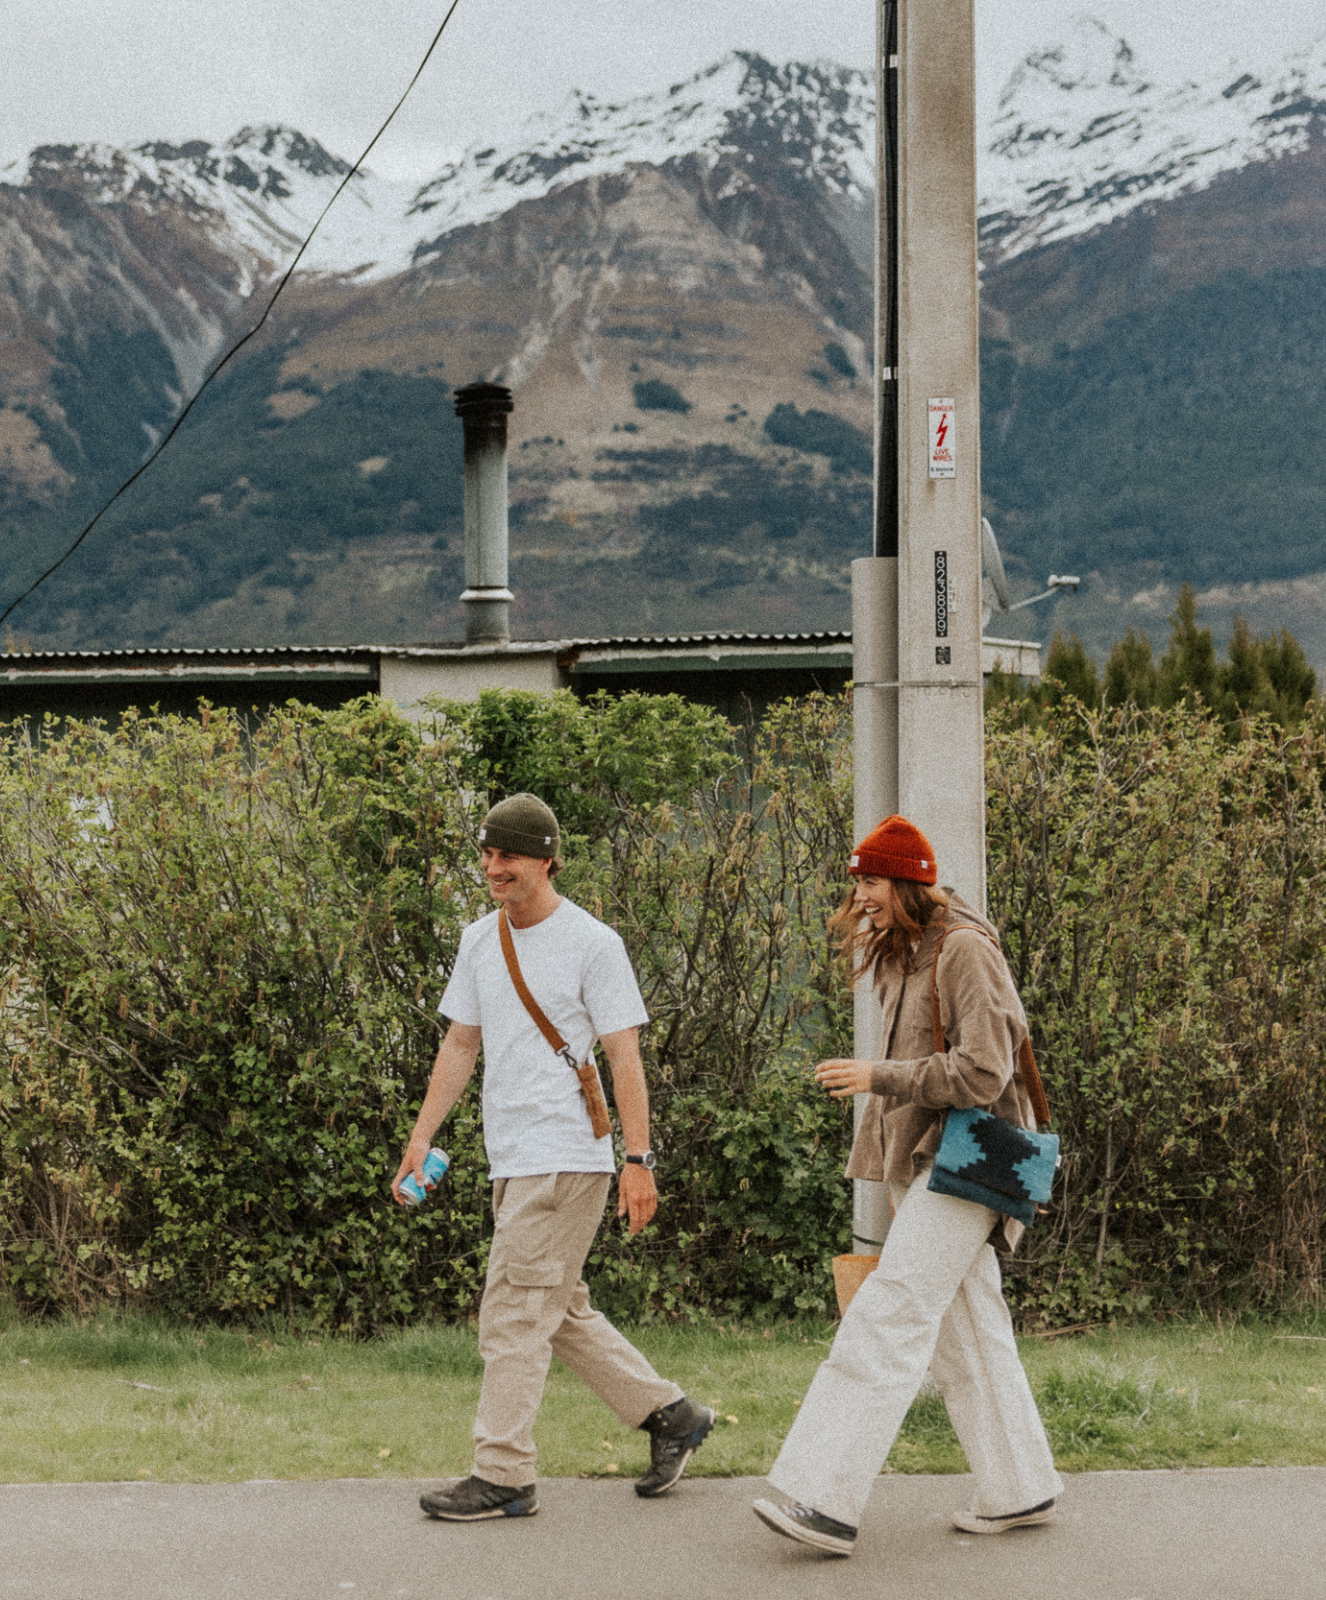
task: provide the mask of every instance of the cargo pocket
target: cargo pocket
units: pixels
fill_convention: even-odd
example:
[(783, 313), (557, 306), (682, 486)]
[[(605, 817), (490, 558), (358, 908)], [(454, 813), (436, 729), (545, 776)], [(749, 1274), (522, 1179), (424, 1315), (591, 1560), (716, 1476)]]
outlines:
[(516, 1320), (523, 1324), (537, 1324), (543, 1315), (549, 1294), (561, 1284), (565, 1275), (565, 1265), (552, 1260), (532, 1262), (508, 1262), (505, 1267), (505, 1275), (509, 1285), (508, 1294)]
[(560, 1285), (565, 1275), (565, 1266), (554, 1261), (529, 1263), (508, 1263), (505, 1270), (511, 1283), (521, 1288), (551, 1288)]

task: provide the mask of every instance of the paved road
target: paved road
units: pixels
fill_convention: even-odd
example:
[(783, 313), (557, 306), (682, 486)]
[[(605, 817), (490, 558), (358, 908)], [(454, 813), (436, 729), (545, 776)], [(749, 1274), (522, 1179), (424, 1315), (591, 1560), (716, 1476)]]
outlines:
[(0, 1486), (0, 1598), (20, 1600), (740, 1600), (1095, 1600), (1321, 1600), (1326, 1594), (1326, 1468), (1085, 1474), (1070, 1479), (1058, 1525), (989, 1539), (955, 1534), (946, 1513), (965, 1502), (966, 1480), (954, 1477), (894, 1477), (877, 1487), (853, 1558), (823, 1559), (767, 1532), (747, 1509), (764, 1480), (688, 1480), (663, 1501), (641, 1502), (626, 1483), (550, 1479), (540, 1489), (541, 1513), (531, 1520), (456, 1526), (426, 1521), (415, 1507), (420, 1485), (398, 1480), (188, 1485)]

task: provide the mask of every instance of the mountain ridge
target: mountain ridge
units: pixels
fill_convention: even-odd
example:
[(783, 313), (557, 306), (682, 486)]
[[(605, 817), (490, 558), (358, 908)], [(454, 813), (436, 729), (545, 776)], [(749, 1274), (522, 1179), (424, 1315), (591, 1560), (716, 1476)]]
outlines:
[[(1304, 150), (1326, 125), (1326, 34), (1269, 68), (1166, 84), (1143, 73), (1130, 46), (1097, 18), (1083, 16), (1061, 43), (1030, 53), (1008, 77), (981, 148), (979, 201), (983, 243), (991, 263), (1109, 223), (1160, 197), (1201, 189), (1226, 172)], [(867, 74), (829, 62), (774, 64), (756, 53), (738, 51), (664, 90), (610, 102), (573, 90), (561, 112), (537, 114), (496, 140), (481, 138), (422, 185), (384, 179), (368, 168), (356, 176), (308, 256), (308, 270), (386, 276), (408, 269), (445, 232), (494, 220), (513, 204), (552, 193), (571, 182), (696, 156), (712, 166), (742, 147), (738, 133), (759, 122), (782, 141), (788, 166), (860, 206), (873, 194), (873, 86)], [(104, 204), (158, 196), (215, 213), (234, 231), (238, 245), (256, 253), (301, 239), (350, 164), (296, 129), (247, 125), (221, 144), (149, 140), (126, 149), (107, 145), (46, 145), (32, 152), (20, 186), (81, 178)], [(377, 252), (364, 243), (366, 228), (378, 230)]]
[[(211, 642), (442, 635), (459, 631), (459, 459), (447, 388), (480, 376), (514, 383), (512, 512), (518, 631), (553, 634), (758, 625), (781, 629), (846, 625), (848, 562), (869, 545), (872, 308), (869, 88), (863, 75), (825, 63), (779, 65), (739, 52), (687, 81), (619, 104), (578, 97), (564, 114), (470, 150), (422, 186), (355, 177), (330, 215), (324, 253), (294, 279), (269, 327), (214, 390), (126, 506), (17, 620), (53, 641)], [(1108, 411), (1116, 461), (1151, 460), (1137, 430), (1165, 426), (1158, 397), (1177, 395), (1239, 440), (1256, 434), (1227, 392), (1233, 370), (1193, 361), (1191, 321), (1244, 307), (1261, 394), (1281, 317), (1296, 316), (1304, 350), (1315, 349), (1314, 260), (1326, 264), (1326, 146), (1312, 50), (1245, 85), (1157, 86), (1098, 24), (1084, 22), (1064, 46), (1035, 56), (996, 120), (983, 177), (986, 506), (1005, 540), (1011, 574), (1030, 589), (1048, 569), (1127, 547), (1136, 574), (1108, 567), (1059, 617), (1140, 617), (1177, 575), (1165, 561), (1205, 557), (1173, 489), (1153, 484), (1128, 512), (1093, 437), (1062, 422), (1099, 412), (1099, 386), (1129, 384), (1133, 433)], [(131, 151), (52, 145), (33, 155), (24, 185), (0, 185), (0, 335), (0, 518), (5, 519), (8, 583), (37, 568), (85, 506), (137, 461), (205, 366), (254, 316), (258, 293), (349, 167), (315, 140), (280, 126), (243, 129), (223, 144), (146, 142)], [(1294, 567), (1272, 570), (1254, 548), (1221, 584), (1312, 580), (1311, 463), (1293, 510)], [(1109, 365), (1112, 319), (1135, 320), (1150, 308), (1166, 345), (1137, 359), (1159, 366), (1152, 388)], [(1038, 434), (1053, 426), (1060, 459), (1100, 488), (1086, 503), (1036, 465)], [(1274, 288), (1256, 304), (1238, 287), (1201, 298), (1232, 263)], [(1135, 183), (1116, 181), (1131, 150)]]
[(1096, 18), (1080, 17), (1065, 43), (1032, 53), (1010, 75), (989, 130), (994, 136), (985, 147), (979, 203), (983, 252), (992, 263), (1120, 220), (1137, 208), (1177, 194), (1198, 192), (1227, 173), (1303, 152), (1326, 131), (1326, 33), (1263, 72), (1236, 69), (1201, 83), (1157, 84), (1142, 71), (1130, 46)]

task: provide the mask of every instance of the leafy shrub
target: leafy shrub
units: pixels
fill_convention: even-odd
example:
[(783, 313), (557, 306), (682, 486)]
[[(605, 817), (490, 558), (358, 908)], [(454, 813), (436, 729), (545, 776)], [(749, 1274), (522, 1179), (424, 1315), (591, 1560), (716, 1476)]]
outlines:
[(828, 457), (837, 469), (870, 473), (873, 462), (871, 443), (865, 434), (842, 418), (814, 409), (800, 413), (793, 404), (783, 403), (776, 406), (764, 422), (764, 431), (775, 444)]
[(450, 1136), (458, 1156), (456, 1184), (433, 1214), (406, 1220), (383, 1203), (382, 1163), (422, 1090), (438, 1033), (424, 985), (483, 898), (446, 740), (428, 746), (386, 706), (369, 704), (333, 715), (281, 712), (247, 738), (235, 718), (127, 720), (116, 732), (78, 726), (40, 749), (17, 740), (3, 769), (0, 900), (8, 1070), (1, 1089), (5, 1267), (11, 1285), (28, 1304), (84, 1308), (105, 1297), (204, 1311), (254, 1314), (269, 1308), (328, 1321), (374, 1322), (404, 1315), (425, 1298), (464, 1302), (483, 1269), (482, 1179), (472, 1098), (461, 1108)]
[[(623, 932), (654, 1021), (643, 1037), (664, 1203), (656, 1225), (634, 1242), (609, 1222), (589, 1264), (604, 1303), (637, 1316), (826, 1311), (829, 1260), (850, 1238), (849, 1110), (825, 1098), (803, 1070), (809, 1061), (850, 1051), (851, 1005), (822, 933), (851, 840), (850, 728), (843, 701), (821, 697), (776, 706), (743, 761), (722, 718), (672, 697), (490, 694), (471, 705), (441, 704), (419, 729), (376, 700), (328, 713), (291, 706), (250, 730), (233, 717), (130, 719), (116, 731), (77, 726), (37, 744), (15, 731), (0, 769), (0, 1273), (24, 1306), (84, 1310), (106, 1300), (200, 1313), (366, 1327), (473, 1308), (487, 1259), (487, 1187), (474, 1085), (447, 1126), (454, 1171), (441, 1195), (416, 1214), (392, 1207), (386, 1187), (425, 1085), (439, 1030), (433, 1008), (464, 924), (487, 907), (472, 842), (488, 799), (527, 786), (555, 799), (573, 847), (560, 887)], [(1098, 711), (1066, 698), (1031, 726), (1009, 705), (987, 715), (989, 902), (1026, 1004), (1067, 1158), (1053, 1208), (1007, 1266), (1007, 1288), (1026, 1323), (1096, 1321), (1149, 1304), (1270, 1301), (1321, 1291), (1326, 1130), (1326, 896), (1325, 721), (1314, 709), (1292, 733), (1254, 716), (1235, 739), (1198, 705)]]
[(633, 386), (633, 396), (636, 407), (642, 410), (655, 410), (687, 413), (693, 408), (676, 387), (660, 379), (651, 379), (636, 382)]
[(1326, 753), (1321, 714), (1296, 735), (1255, 720), (1235, 742), (1201, 709), (1091, 713), (1071, 702), (1047, 715), (1043, 729), (1013, 727), (1002, 712), (992, 714), (987, 768), (991, 915), (1001, 928), (1033, 1029), (1067, 1156), (1055, 1208), (1008, 1270), (1016, 1299), (1053, 1320), (1106, 1316), (1149, 1298), (1189, 1299), (1233, 1294), (1254, 1299), (1320, 1289), (1323, 1224), (1321, 1153), (1326, 1125), (1325, 979), (1319, 956), (1326, 930), (1326, 818), (1320, 781)]
[[(799, 918), (820, 929), (827, 904), (823, 875), (844, 851), (844, 772), (802, 762), (797, 781), (767, 795), (773, 767), (805, 742), (804, 718), (771, 735), (762, 763), (749, 771), (734, 760), (732, 728), (712, 713), (671, 697), (630, 696), (583, 705), (564, 695), (485, 695), (477, 705), (442, 706), (423, 735), (379, 701), (328, 714), (292, 706), (248, 734), (233, 715), (128, 720), (116, 731), (78, 726), (38, 747), (15, 735), (0, 775), (0, 997), (9, 1066), (0, 1086), (0, 1258), (9, 1290), (28, 1306), (86, 1309), (104, 1299), (247, 1317), (273, 1310), (323, 1323), (371, 1326), (430, 1310), (453, 1315), (474, 1303), (487, 1257), (486, 1179), (473, 1086), (447, 1126), (454, 1167), (441, 1199), (414, 1215), (392, 1206), (385, 1186), (422, 1095), (439, 1033), (433, 1008), (463, 925), (488, 907), (472, 843), (487, 798), (528, 784), (552, 795), (578, 848), (563, 884), (624, 931), (655, 1021), (648, 1048), (669, 1220), (642, 1250), (608, 1229), (597, 1253), (604, 1290), (630, 1307), (824, 1305), (823, 1236), (846, 1229), (842, 1119), (784, 1058), (821, 996), (842, 1011)], [(814, 851), (791, 895), (774, 865)], [(752, 1237), (778, 1241), (766, 1256), (741, 1245)]]

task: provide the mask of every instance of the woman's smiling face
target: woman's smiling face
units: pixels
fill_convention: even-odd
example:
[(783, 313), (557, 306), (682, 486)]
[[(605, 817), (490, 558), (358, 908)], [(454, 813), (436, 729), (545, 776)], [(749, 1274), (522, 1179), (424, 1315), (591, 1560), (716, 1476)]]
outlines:
[(869, 917), (873, 927), (881, 932), (902, 924), (900, 903), (892, 880), (886, 877), (865, 874), (855, 877), (854, 902)]

